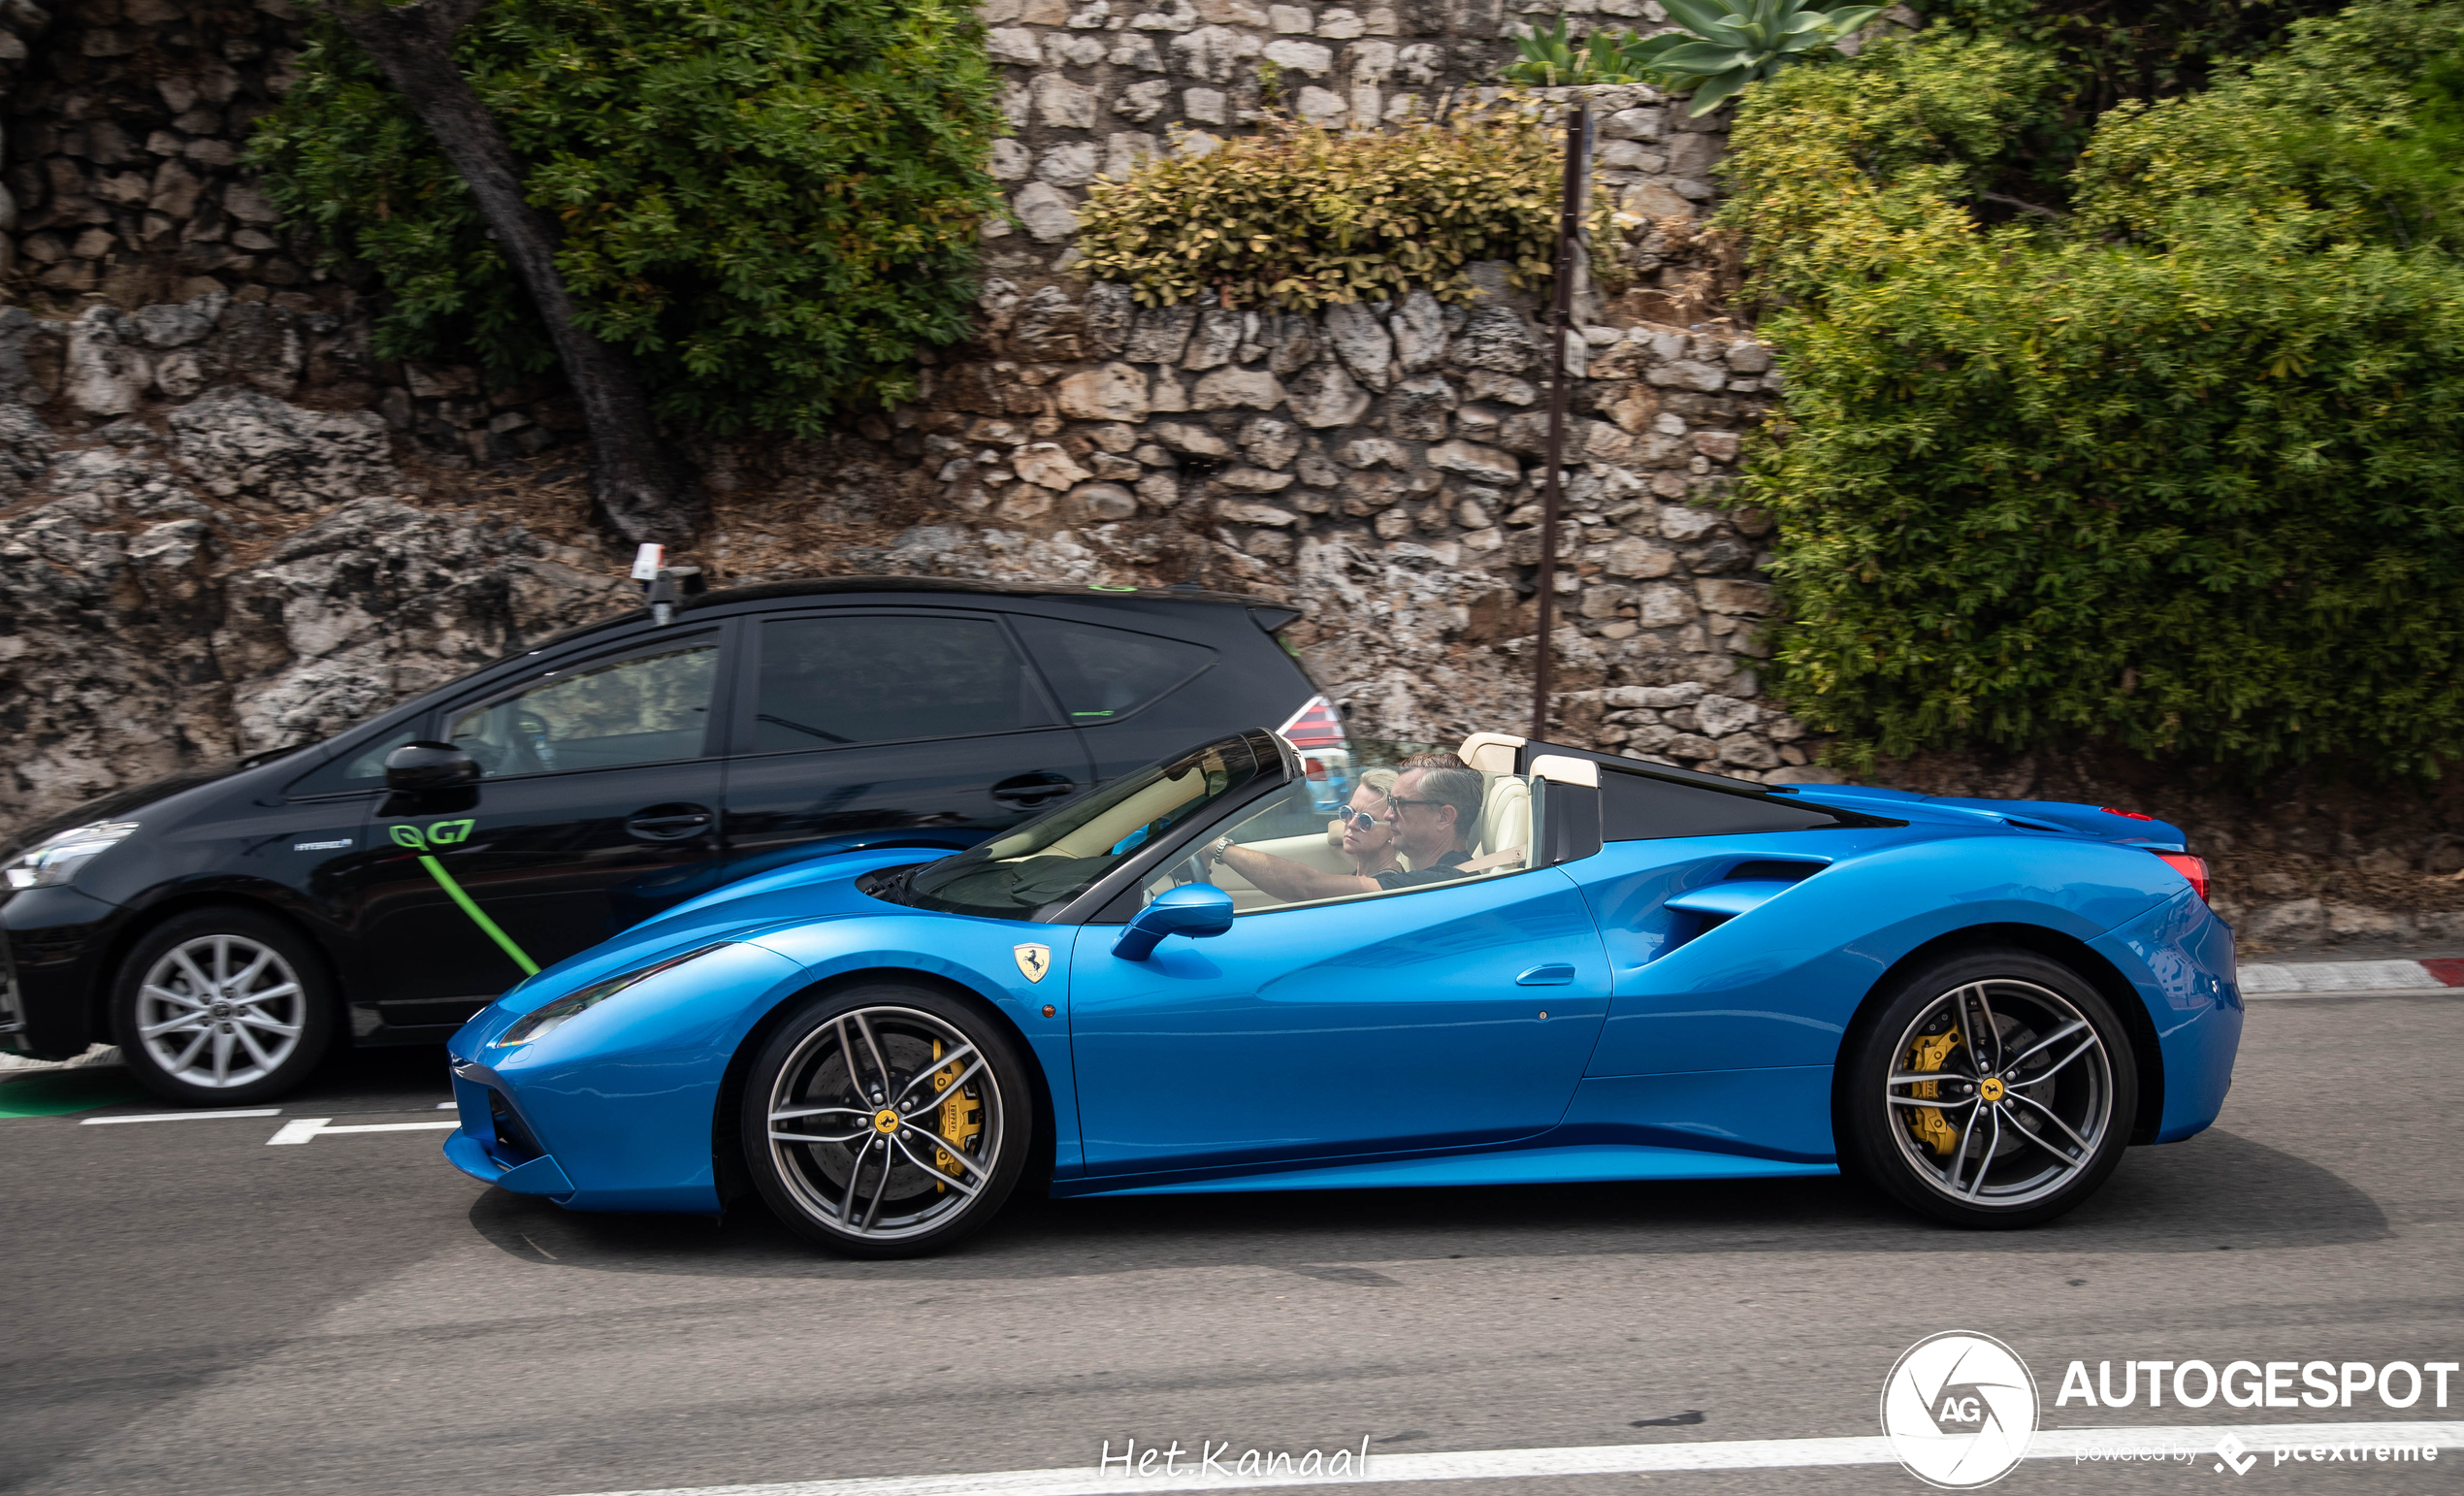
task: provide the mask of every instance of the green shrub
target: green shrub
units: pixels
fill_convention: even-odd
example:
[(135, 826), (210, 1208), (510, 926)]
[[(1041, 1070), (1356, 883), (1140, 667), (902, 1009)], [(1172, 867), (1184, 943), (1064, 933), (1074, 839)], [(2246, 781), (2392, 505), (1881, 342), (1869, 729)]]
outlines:
[[(1474, 293), (1465, 268), (1478, 261), (1505, 261), (1514, 284), (1526, 286), (1550, 275), (1562, 173), (1561, 146), (1555, 131), (1521, 114), (1496, 110), (1382, 133), (1339, 134), (1286, 121), (1203, 155), (1158, 158), (1123, 181), (1097, 184), (1080, 213), (1085, 274), (1126, 283), (1146, 306), (1209, 298), (1226, 306), (1306, 310), (1332, 304), (1384, 300), (1416, 288), (1460, 302)], [(1607, 232), (1606, 193), (1595, 193), (1595, 233)]]
[(2430, 771), (2464, 746), (2464, 266), (2432, 235), (2380, 210), (2390, 196), (2418, 207), (2444, 115), (2439, 79), (2464, 40), (2464, 5), (2368, 0), (2333, 21), (2302, 23), (2287, 50), (2184, 100), (2118, 111), (2099, 126), (2071, 184), (2082, 212), (1980, 229), (1967, 204), (1993, 164), (1997, 124), (2026, 116), (2058, 80), (2041, 53), (1956, 34), (1875, 48), (1853, 66), (1784, 74), (1747, 102), (1734, 135), (1728, 221), (1750, 234), (1749, 264), (1781, 309), (1764, 324), (1780, 352), (1787, 409), (1748, 474), (1747, 497), (1778, 519), (1774, 690), (1815, 726), (1842, 733), (1851, 763), (1926, 747), (2024, 749), (2105, 737), (2140, 751), (2183, 753), (2251, 775), (2289, 762), (2350, 759), (2374, 771)]
[[(559, 266), (592, 331), (634, 353), (662, 413), (709, 425), (816, 432), (833, 407), (899, 399), (911, 389), (914, 351), (966, 337), (979, 222), (999, 201), (984, 165), (999, 124), (995, 84), (972, 8), (956, 0), (496, 0), (456, 42), (456, 58), (527, 162), (529, 199), (563, 222)], [(362, 52), (327, 20), (299, 59), (300, 81), (278, 110), (256, 124), (251, 151), (289, 219), (316, 227), (338, 259), (371, 266), (386, 290), (375, 332), (387, 356), (473, 357), (500, 377), (553, 364), (544, 330), (461, 182)]]

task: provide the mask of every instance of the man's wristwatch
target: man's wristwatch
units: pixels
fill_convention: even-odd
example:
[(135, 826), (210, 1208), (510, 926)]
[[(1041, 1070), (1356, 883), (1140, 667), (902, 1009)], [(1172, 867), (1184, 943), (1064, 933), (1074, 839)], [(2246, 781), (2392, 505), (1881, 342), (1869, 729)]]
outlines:
[(1231, 839), (1228, 835), (1218, 839), (1210, 849), (1210, 862), (1220, 865), (1228, 851), (1233, 844)]

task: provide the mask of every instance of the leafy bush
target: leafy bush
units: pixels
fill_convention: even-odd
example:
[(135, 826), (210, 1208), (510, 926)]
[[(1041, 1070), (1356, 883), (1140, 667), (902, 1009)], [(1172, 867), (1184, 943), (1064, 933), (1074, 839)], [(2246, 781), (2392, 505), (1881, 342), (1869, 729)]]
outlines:
[[(915, 349), (966, 337), (979, 220), (999, 203), (984, 165), (999, 123), (994, 81), (972, 8), (956, 0), (496, 0), (456, 42), (456, 58), (530, 166), (529, 199), (563, 222), (559, 266), (592, 331), (636, 355), (662, 412), (713, 426), (816, 432), (833, 407), (899, 399), (911, 389)], [(299, 59), (300, 81), (277, 112), (257, 122), (251, 148), (286, 216), (320, 230), (336, 258), (373, 267), (388, 293), (375, 326), (380, 351), (390, 356), (474, 357), (498, 376), (546, 369), (554, 361), (542, 327), (463, 185), (363, 53), (327, 20)]]
[(1764, 324), (1781, 353), (1787, 411), (1748, 476), (1748, 497), (1780, 522), (1775, 574), (1788, 617), (1774, 629), (1773, 685), (1796, 712), (1844, 737), (1851, 761), (1926, 746), (2026, 748), (2104, 736), (2142, 752), (2183, 752), (2251, 774), (2286, 763), (2353, 758), (2375, 770), (2429, 772), (2464, 745), (2464, 265), (2410, 211), (2435, 195), (2452, 58), (2464, 52), (2464, 4), (2366, 0), (2336, 20), (2302, 22), (2287, 49), (2189, 98), (2118, 111), (2099, 126), (2071, 184), (2082, 212), (1980, 229), (1967, 203), (1994, 163), (1996, 130), (2039, 108), (2059, 73), (2042, 53), (1953, 33), (1873, 48), (1850, 67), (1787, 73), (1750, 98), (1733, 134), (1731, 223), (1747, 231), (1760, 285), (1785, 306)]
[[(1552, 132), (1527, 114), (1501, 110), (1460, 114), (1447, 123), (1417, 122), (1391, 133), (1338, 134), (1286, 121), (1203, 155), (1158, 158), (1122, 182), (1097, 184), (1080, 213), (1085, 274), (1129, 284), (1142, 304), (1164, 306), (1207, 297), (1226, 306), (1306, 310), (1332, 304), (1383, 300), (1419, 287), (1457, 302), (1472, 297), (1466, 267), (1479, 261), (1505, 261), (1515, 285), (1530, 284), (1550, 275), (1562, 172), (1560, 146)], [(1603, 211), (1597, 227), (1605, 230), (1606, 194), (1594, 194)]]

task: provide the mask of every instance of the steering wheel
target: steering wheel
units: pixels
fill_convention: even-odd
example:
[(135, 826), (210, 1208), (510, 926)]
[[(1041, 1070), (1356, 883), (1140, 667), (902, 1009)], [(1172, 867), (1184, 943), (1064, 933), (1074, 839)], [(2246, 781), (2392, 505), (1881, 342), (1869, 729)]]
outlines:
[(1214, 844), (1210, 842), (1174, 865), (1170, 874), (1177, 886), (1210, 882), (1207, 849)]

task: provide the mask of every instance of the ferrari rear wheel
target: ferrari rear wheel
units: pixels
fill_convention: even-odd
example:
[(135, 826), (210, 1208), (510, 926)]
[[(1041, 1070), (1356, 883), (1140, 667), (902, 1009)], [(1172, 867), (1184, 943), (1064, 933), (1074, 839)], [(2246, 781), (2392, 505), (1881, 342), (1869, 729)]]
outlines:
[(1001, 1024), (968, 1004), (931, 989), (884, 984), (823, 995), (794, 1015), (764, 1047), (748, 1077), (742, 1120), (743, 1150), (762, 1194), (782, 1220), (806, 1237), (856, 1256), (886, 1257), (925, 1255), (975, 1230), (995, 1215), (1017, 1183), (1032, 1141), (1033, 1111), (1023, 1065)]
[(1912, 1209), (1955, 1224), (1990, 1229), (2032, 1225), (2068, 1212), (2102, 1185), (2126, 1148), (2136, 1110), (2136, 1069), (2129, 1035), (2101, 994), (2070, 968), (2031, 952), (1999, 949), (1960, 954), (1908, 976), (1860, 1034), (1843, 1109), (1843, 1160)]

